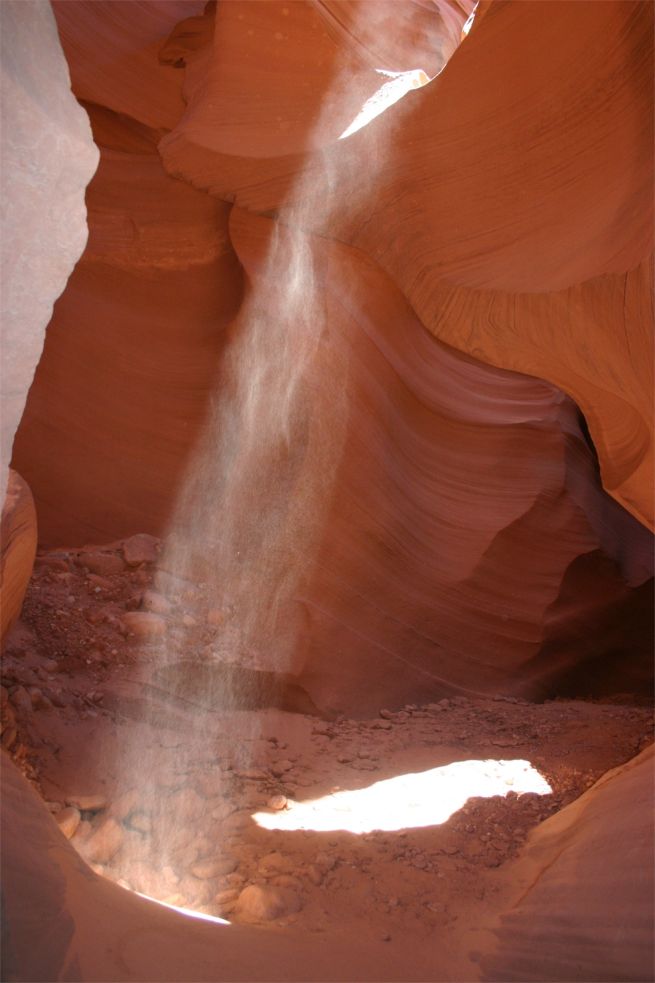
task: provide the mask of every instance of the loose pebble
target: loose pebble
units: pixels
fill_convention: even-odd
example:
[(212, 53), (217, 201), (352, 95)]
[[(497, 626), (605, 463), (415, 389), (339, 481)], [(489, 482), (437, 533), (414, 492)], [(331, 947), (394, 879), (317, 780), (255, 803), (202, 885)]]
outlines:
[(208, 860), (203, 860), (191, 865), (190, 871), (196, 878), (203, 879), (212, 879), (219, 876), (229, 874), (237, 867), (236, 858), (229, 856)]
[(150, 639), (164, 637), (167, 628), (166, 621), (160, 615), (144, 611), (136, 611), (123, 614), (122, 621), (128, 632), (140, 639)]
[(69, 840), (74, 835), (79, 826), (81, 819), (80, 811), (76, 808), (72, 806), (68, 806), (55, 814), (55, 819), (60, 829)]
[(124, 569), (124, 564), (122, 558), (115, 553), (108, 553), (99, 551), (80, 554), (79, 561), (80, 566), (93, 573), (104, 577), (108, 577), (122, 573)]
[(286, 809), (288, 804), (288, 801), (285, 795), (277, 794), (267, 800), (267, 807), (275, 811), (280, 811)]
[(76, 807), (81, 812), (98, 812), (107, 808), (107, 798), (102, 794), (97, 794), (93, 795), (68, 795), (65, 800), (67, 805)]
[(107, 817), (84, 843), (84, 855), (87, 860), (98, 863), (106, 863), (110, 861), (122, 845), (124, 834), (122, 827), (111, 817)]
[(122, 547), (122, 552), (125, 563), (132, 567), (138, 566), (143, 563), (153, 563), (157, 561), (161, 546), (161, 541), (152, 535), (141, 533), (133, 536), (123, 542)]
[(239, 894), (235, 908), (235, 913), (240, 920), (251, 922), (268, 922), (299, 911), (303, 905), (300, 896), (290, 888), (278, 887), (267, 885), (249, 885)]

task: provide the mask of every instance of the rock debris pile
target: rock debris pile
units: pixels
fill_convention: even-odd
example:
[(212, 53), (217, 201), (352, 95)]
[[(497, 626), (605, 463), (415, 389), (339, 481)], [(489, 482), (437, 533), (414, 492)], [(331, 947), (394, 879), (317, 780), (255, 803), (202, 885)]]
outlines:
[[(2, 667), (2, 743), (41, 792), (62, 832), (97, 873), (160, 901), (235, 921), (296, 925), (314, 933), (348, 923), (380, 937), (455, 924), (462, 911), (493, 897), (501, 868), (512, 861), (532, 828), (581, 794), (606, 770), (631, 758), (652, 739), (652, 719), (645, 707), (566, 700), (534, 704), (511, 698), (452, 698), (380, 709), (375, 719), (325, 719), (278, 709), (215, 709), (169, 698), (158, 688), (139, 684), (138, 661), (150, 668), (161, 655), (162, 637), (175, 635), (181, 620), (192, 617), (182, 595), (152, 590), (158, 543), (144, 536), (100, 550), (40, 553), (21, 622), (9, 640)], [(422, 809), (419, 793), (443, 806), (445, 779), (456, 767), (501, 779), (497, 792), (471, 783), (455, 789), (452, 813), (425, 825), (392, 815), (402, 804)], [(551, 789), (532, 791), (504, 768), (521, 761)], [(137, 746), (142, 770), (132, 768), (122, 749)], [(197, 628), (204, 645), (217, 627), (205, 622)], [(358, 809), (373, 794), (372, 818), (361, 819)], [(140, 632), (134, 616), (163, 628)]]

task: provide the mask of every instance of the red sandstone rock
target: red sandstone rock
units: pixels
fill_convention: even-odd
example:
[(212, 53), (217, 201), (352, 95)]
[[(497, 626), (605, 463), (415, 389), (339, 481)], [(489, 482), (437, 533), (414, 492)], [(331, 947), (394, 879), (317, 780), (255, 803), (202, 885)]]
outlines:
[(159, 61), (158, 55), (161, 44), (177, 22), (188, 16), (202, 11), (203, 0), (138, 0), (127, 5), (104, 0), (55, 0), (53, 6), (62, 44), (70, 65), (74, 89), (79, 98), (101, 105), (152, 127), (171, 128), (185, 109), (181, 94), (183, 78), (180, 72)]
[[(58, 304), (15, 447), (15, 461), (24, 464), (39, 503), (42, 542), (77, 542), (84, 541), (105, 542), (134, 533), (162, 531), (205, 414), (224, 342), (224, 328), (240, 297), (240, 272), (227, 238), (228, 207), (165, 175), (152, 144), (149, 153), (119, 141), (134, 131), (129, 120), (110, 114), (117, 151), (102, 148), (102, 164), (88, 191), (91, 232), (88, 248), (71, 279), (69, 288)], [(58, 405), (59, 425), (52, 431), (52, 400)], [(101, 112), (91, 109), (94, 128)]]
[[(404, 293), (425, 325), (448, 343), (490, 363), (545, 378), (567, 391), (583, 409), (600, 457), (605, 488), (638, 518), (652, 527), (652, 315), (649, 254), (652, 249), (652, 5), (618, 2), (601, 4), (480, 4), (471, 33), (438, 78), (349, 138), (331, 146), (328, 157), (304, 158), (300, 151), (313, 148), (317, 113), (303, 118), (302, 135), (279, 146), (262, 119), (270, 120), (258, 73), (242, 78), (237, 94), (220, 66), (224, 49), (235, 62), (270, 35), (277, 5), (250, 5), (248, 31), (231, 4), (218, 15), (215, 43), (221, 45), (202, 79), (190, 78), (192, 110), (160, 144), (166, 168), (197, 185), (259, 212), (282, 208), (310, 193), (315, 197), (302, 223), (355, 244), (380, 262)], [(312, 66), (313, 84), (327, 98), (333, 85), (340, 90), (336, 66), (328, 75)], [(290, 72), (281, 73), (279, 101), (295, 98)], [(376, 161), (376, 173), (359, 165), (362, 160)], [(274, 49), (271, 58), (291, 59)], [(338, 200), (329, 186), (338, 183)]]
[(0, 526), (1, 551), (0, 556), (0, 579), (1, 601), (0, 606), (1, 626), (0, 637), (3, 641), (19, 615), (31, 573), (36, 550), (37, 538), (36, 515), (31, 491), (24, 480), (15, 472), (10, 470), (6, 496), (4, 502)]

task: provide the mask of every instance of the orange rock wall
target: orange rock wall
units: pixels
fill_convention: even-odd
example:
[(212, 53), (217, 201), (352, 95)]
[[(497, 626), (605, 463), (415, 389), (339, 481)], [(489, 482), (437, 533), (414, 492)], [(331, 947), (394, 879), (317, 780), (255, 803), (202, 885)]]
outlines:
[[(472, 6), (467, 3), (227, 4), (133, 3), (96, 3), (54, 4), (76, 91), (88, 108), (103, 160), (88, 194), (91, 233), (88, 248), (56, 310), (16, 445), (15, 464), (34, 488), (43, 540), (51, 544), (109, 540), (135, 531), (168, 532), (224, 382), (224, 351), (231, 335), (248, 330), (247, 303), (284, 290), (285, 269), (270, 273), (265, 258), (290, 225), (320, 272), (317, 301), (328, 314), (329, 344), (349, 372), (342, 378), (316, 373), (317, 406), (330, 405), (330, 387), (346, 393), (348, 409), (340, 457), (322, 509), (317, 553), (287, 609), (295, 634), (292, 664), (318, 702), (340, 709), (462, 688), (548, 696), (561, 684), (616, 688), (624, 671), (634, 692), (648, 686), (648, 592), (651, 508), (651, 342), (652, 336), (650, 79), (652, 7), (641, 3), (482, 3), (469, 36), (453, 55), (455, 37)], [(376, 69), (438, 71), (442, 73), (347, 139), (337, 138), (381, 81)], [(626, 642), (626, 618), (644, 628)]]
[(5, 637), (19, 615), (32, 570), (37, 544), (37, 526), (34, 502), (29, 488), (22, 478), (15, 472), (10, 470), (8, 485), (1, 516), (0, 529), (0, 589), (1, 593), (0, 616), (0, 641), (4, 641)]

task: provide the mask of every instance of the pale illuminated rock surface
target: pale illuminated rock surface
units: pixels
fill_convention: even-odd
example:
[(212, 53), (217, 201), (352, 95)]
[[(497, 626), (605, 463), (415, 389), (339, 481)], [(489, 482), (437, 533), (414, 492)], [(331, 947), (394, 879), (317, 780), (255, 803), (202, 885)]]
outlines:
[(51, 315), (53, 303), (62, 291), (87, 239), (84, 191), (97, 165), (98, 156), (86, 117), (70, 91), (68, 69), (57, 36), (56, 25), (48, 3), (7, 1), (2, 4), (2, 227), (2, 430), (0, 454), (0, 483), (4, 488), (13, 439), (42, 349), (45, 329)]

